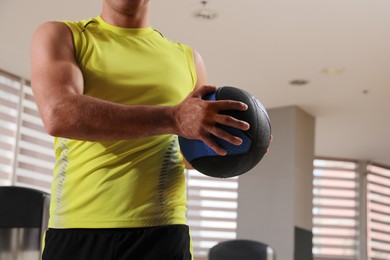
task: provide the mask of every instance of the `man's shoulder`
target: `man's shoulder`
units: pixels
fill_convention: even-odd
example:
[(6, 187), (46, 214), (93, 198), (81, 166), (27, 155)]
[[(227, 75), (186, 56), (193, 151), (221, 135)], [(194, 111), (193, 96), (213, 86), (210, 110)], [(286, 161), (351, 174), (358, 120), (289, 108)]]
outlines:
[(63, 39), (69, 35), (69, 30), (68, 26), (64, 23), (57, 21), (48, 21), (43, 23), (36, 29), (34, 33), (34, 37), (39, 38), (44, 41), (47, 40), (51, 41), (54, 40)]

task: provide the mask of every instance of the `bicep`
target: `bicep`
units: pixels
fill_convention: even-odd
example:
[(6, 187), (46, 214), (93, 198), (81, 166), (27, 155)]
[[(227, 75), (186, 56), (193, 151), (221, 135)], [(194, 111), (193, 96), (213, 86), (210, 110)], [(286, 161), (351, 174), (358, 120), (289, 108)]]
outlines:
[(31, 84), (38, 107), (43, 117), (44, 117), (48, 107), (52, 106), (66, 95), (79, 94), (83, 94), (83, 76), (75, 60), (73, 42), (72, 36), (69, 28), (64, 23), (56, 22), (50, 22), (42, 25), (37, 29), (33, 36), (31, 46)]

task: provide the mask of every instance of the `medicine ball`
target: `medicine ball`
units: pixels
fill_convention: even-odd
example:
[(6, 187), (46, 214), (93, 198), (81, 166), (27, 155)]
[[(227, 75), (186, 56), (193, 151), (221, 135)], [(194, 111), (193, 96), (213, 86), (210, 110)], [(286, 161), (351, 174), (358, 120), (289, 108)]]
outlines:
[(190, 139), (179, 137), (179, 143), (183, 155), (193, 168), (206, 175), (219, 178), (227, 178), (240, 175), (250, 170), (259, 163), (267, 151), (270, 143), (271, 131), (271, 126), (269, 117), (265, 109), (259, 100), (246, 91), (239, 88), (228, 86), (220, 87), (214, 92), (202, 98), (206, 100), (233, 100), (242, 102), (248, 105), (247, 111), (239, 111), (231, 110), (221, 111), (221, 114), (225, 114), (247, 122), (251, 125), (248, 130), (244, 131), (235, 128), (224, 126), (219, 126), (235, 136), (240, 137), (243, 141), (241, 145), (237, 146), (214, 136), (213, 137), (217, 144), (224, 148), (228, 153), (224, 156), (220, 156), (207, 145), (203, 142), (199, 140)]

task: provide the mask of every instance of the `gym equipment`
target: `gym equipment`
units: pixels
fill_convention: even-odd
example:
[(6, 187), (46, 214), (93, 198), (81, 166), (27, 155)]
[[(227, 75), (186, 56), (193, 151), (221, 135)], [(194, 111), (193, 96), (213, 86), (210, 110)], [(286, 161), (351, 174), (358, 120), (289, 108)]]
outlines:
[(183, 137), (179, 137), (180, 147), (183, 155), (193, 168), (206, 175), (219, 178), (227, 178), (240, 175), (250, 170), (259, 163), (267, 151), (270, 143), (271, 135), (271, 126), (269, 117), (264, 107), (259, 100), (246, 91), (236, 87), (224, 86), (219, 88), (214, 92), (202, 98), (208, 100), (233, 100), (240, 101), (248, 105), (248, 109), (244, 111), (227, 110), (220, 113), (227, 114), (237, 119), (245, 121), (250, 124), (250, 128), (245, 131), (225, 126), (219, 126), (235, 136), (240, 137), (243, 141), (241, 145), (237, 146), (214, 136), (216, 142), (228, 152), (225, 156), (220, 156), (207, 145), (203, 142), (199, 140), (189, 139)]

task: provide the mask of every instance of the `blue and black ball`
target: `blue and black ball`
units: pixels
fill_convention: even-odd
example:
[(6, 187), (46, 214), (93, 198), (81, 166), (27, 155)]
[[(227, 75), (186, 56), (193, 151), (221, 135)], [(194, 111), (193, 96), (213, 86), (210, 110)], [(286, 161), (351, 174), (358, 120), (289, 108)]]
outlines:
[(229, 110), (221, 111), (221, 114), (226, 114), (238, 119), (248, 122), (250, 126), (249, 130), (243, 131), (235, 128), (224, 126), (219, 126), (235, 136), (240, 137), (243, 141), (241, 145), (237, 146), (214, 136), (216, 142), (227, 151), (227, 155), (223, 156), (219, 155), (203, 142), (199, 140), (187, 139), (179, 136), (180, 147), (183, 155), (193, 168), (206, 175), (219, 178), (227, 178), (237, 176), (247, 172), (257, 165), (261, 160), (267, 151), (270, 144), (271, 130), (271, 126), (269, 117), (265, 109), (259, 100), (246, 91), (235, 87), (226, 86), (218, 88), (215, 92), (204, 97), (205, 100), (233, 100), (240, 101), (248, 105), (248, 109), (244, 111)]

